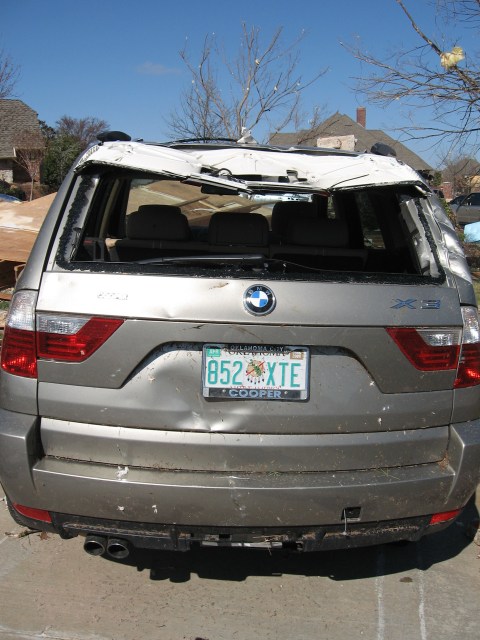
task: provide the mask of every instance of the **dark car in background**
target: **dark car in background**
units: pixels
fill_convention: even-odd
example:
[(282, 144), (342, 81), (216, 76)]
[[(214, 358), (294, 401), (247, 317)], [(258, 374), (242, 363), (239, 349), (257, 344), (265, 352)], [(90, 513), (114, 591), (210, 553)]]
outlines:
[(448, 204), (451, 206), (460, 204), (461, 201), (466, 197), (465, 194), (461, 194), (463, 195), (458, 195), (452, 199), (448, 201)]
[(480, 192), (473, 192), (468, 195), (463, 197), (460, 202), (459, 202), (452, 207), (454, 213), (458, 224), (463, 226), (471, 223), (480, 221)]

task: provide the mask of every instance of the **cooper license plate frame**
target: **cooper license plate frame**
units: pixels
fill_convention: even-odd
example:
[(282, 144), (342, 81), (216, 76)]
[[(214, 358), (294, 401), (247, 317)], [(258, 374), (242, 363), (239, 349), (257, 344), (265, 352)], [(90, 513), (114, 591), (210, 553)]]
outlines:
[(276, 345), (241, 345), (222, 343), (210, 343), (203, 346), (202, 361), (202, 377), (203, 397), (210, 399), (256, 400), (305, 401), (309, 399), (309, 384), (310, 352), (308, 347)]

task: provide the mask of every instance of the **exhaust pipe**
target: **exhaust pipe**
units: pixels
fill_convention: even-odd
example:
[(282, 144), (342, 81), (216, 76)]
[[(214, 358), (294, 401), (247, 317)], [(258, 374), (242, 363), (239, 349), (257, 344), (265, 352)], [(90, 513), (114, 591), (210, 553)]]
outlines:
[(129, 545), (127, 541), (117, 538), (109, 538), (107, 542), (106, 548), (107, 552), (112, 558), (117, 559), (124, 559), (128, 557), (130, 553)]
[(88, 535), (85, 540), (84, 545), (84, 550), (88, 553), (93, 556), (100, 556), (104, 554), (106, 550), (106, 539), (100, 536)]

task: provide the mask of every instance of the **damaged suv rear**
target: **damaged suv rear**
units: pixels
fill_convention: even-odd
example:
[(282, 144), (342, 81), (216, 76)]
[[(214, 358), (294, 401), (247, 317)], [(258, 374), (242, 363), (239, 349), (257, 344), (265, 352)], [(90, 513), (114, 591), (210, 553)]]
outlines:
[(87, 552), (124, 558), (133, 547), (187, 550), (193, 545), (289, 547), (306, 551), (415, 539), (450, 524), (476, 489), (480, 465), (480, 339), (477, 307), (469, 271), (455, 232), (436, 198), (413, 170), (390, 157), (315, 149), (283, 149), (225, 142), (153, 144), (107, 135), (78, 159), (55, 199), (13, 296), (3, 342), (0, 387), (0, 477), (14, 519), (33, 528), (56, 532), (65, 537), (84, 535)]

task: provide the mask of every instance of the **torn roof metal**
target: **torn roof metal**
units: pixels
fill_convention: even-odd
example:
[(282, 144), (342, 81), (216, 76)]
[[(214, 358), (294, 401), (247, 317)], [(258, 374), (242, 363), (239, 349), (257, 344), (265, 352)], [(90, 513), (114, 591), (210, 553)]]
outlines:
[[(212, 179), (239, 186), (238, 180), (231, 180), (235, 176), (257, 176), (273, 178), (281, 182), (287, 181), (294, 186), (325, 190), (366, 186), (377, 186), (403, 183), (422, 186), (422, 180), (415, 170), (391, 157), (368, 154), (330, 154), (324, 150), (317, 154), (300, 150), (284, 150), (235, 146), (216, 148), (197, 146), (187, 149), (137, 142), (108, 142), (88, 149), (78, 162), (78, 168), (95, 163), (154, 172), (172, 176), (208, 181)], [(249, 184), (248, 180), (243, 180), (245, 187)]]
[(202, 166), (191, 154), (164, 146), (147, 144), (138, 142), (106, 142), (89, 148), (80, 158), (77, 162), (77, 168), (93, 163), (106, 164), (121, 167), (173, 174), (184, 177), (201, 172)]

